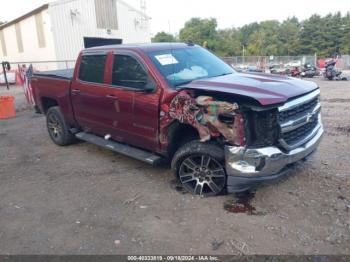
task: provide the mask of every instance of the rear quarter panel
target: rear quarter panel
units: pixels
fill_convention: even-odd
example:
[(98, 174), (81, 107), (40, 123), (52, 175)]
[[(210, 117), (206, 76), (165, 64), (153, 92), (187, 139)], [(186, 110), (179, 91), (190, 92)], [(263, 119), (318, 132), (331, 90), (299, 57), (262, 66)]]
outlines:
[(46, 98), (52, 99), (56, 101), (67, 123), (68, 123), (72, 126), (76, 125), (73, 113), (70, 96), (70, 89), (71, 81), (67, 79), (62, 79), (47, 77), (37, 76), (32, 77), (32, 85), (35, 102), (43, 113), (46, 114), (45, 108), (42, 101)]

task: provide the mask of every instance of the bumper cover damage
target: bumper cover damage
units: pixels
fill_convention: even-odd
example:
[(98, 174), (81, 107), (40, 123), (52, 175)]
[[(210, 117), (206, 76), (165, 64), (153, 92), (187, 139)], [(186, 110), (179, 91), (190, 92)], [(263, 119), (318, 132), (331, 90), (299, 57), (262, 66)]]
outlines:
[(274, 181), (288, 174), (289, 172), (288, 166), (306, 158), (316, 150), (321, 140), (324, 131), (321, 123), (316, 129), (316, 135), (305, 144), (295, 149), (288, 152), (284, 152), (277, 147), (268, 147), (255, 149), (251, 149), (243, 147), (229, 146), (225, 146), (226, 168), (228, 177), (227, 182), (227, 188), (229, 193), (245, 191), (255, 187), (259, 184)]

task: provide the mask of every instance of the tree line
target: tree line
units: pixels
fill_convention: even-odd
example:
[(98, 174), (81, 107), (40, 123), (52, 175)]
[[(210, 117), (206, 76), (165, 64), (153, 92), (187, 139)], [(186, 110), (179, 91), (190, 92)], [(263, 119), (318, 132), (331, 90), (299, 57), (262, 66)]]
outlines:
[(258, 56), (268, 56), (272, 55), (279, 56), (310, 55), (316, 54), (320, 57), (329, 57), (335, 54), (350, 54), (350, 12), (343, 16), (339, 11), (338, 13), (322, 16), (315, 14), (305, 20), (300, 21), (295, 17), (289, 18), (281, 22), (274, 20), (270, 20), (251, 23), (238, 28), (234, 27), (226, 29), (218, 29), (217, 19), (213, 18), (207, 19), (193, 18), (186, 22), (185, 25), (176, 36), (163, 32), (159, 32), (152, 38), (152, 42), (185, 42), (192, 41), (193, 43), (207, 47), (218, 55), (223, 56), (242, 56), (244, 49), (245, 55)]

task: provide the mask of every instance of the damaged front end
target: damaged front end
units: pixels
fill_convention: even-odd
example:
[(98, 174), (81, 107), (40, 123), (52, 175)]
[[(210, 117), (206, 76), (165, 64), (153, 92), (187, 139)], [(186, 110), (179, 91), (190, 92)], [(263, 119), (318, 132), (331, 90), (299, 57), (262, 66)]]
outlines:
[[(263, 107), (245, 100), (232, 98), (227, 102), (222, 94), (215, 97), (205, 93), (199, 94), (189, 90), (183, 90), (177, 94), (166, 108), (162, 107), (162, 119), (163, 127), (175, 121), (195, 128), (198, 132), (201, 143), (214, 140), (221, 142), (225, 150), (225, 166), (227, 177), (227, 189), (228, 193), (246, 191), (264, 182), (275, 180), (285, 175), (291, 165), (310, 156), (317, 148), (323, 134), (323, 129), (320, 116), (319, 91), (291, 101), (279, 107)], [(165, 133), (162, 138), (166, 138)]]
[(272, 109), (254, 108), (246, 115), (246, 132), (247, 142), (245, 146), (236, 146), (226, 145), (225, 149), (226, 165), (226, 171), (228, 176), (227, 187), (227, 192), (239, 192), (248, 190), (257, 186), (262, 183), (267, 183), (278, 179), (288, 174), (291, 169), (290, 167), (301, 160), (305, 160), (316, 151), (324, 132), (321, 118), (320, 91), (318, 90), (288, 102), (281, 106)]
[[(167, 126), (174, 121), (178, 121), (179, 123), (191, 126), (197, 130), (201, 142), (206, 142), (215, 139), (221, 138), (226, 143), (232, 145), (243, 146), (245, 142), (244, 129), (244, 120), (237, 103), (231, 103), (223, 101), (219, 101), (214, 98), (215, 97), (202, 95), (197, 96), (191, 92), (182, 90), (173, 99), (168, 107), (163, 106), (161, 114), (162, 114), (161, 122), (163, 126), (166, 124)], [(164, 141), (164, 127), (163, 129), (163, 138)]]

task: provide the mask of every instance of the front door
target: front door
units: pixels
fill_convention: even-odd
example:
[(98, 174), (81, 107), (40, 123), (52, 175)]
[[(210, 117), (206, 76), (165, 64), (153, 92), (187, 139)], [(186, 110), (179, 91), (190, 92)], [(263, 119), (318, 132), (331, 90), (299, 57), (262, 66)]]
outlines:
[[(120, 52), (114, 54), (111, 84), (116, 90), (118, 109), (116, 117), (118, 120), (118, 132), (126, 143), (146, 149), (155, 151), (158, 146), (158, 131), (159, 107), (160, 89), (156, 87), (155, 81), (140, 58), (135, 54), (128, 52)], [(129, 114), (130, 106), (132, 107), (132, 115)]]

